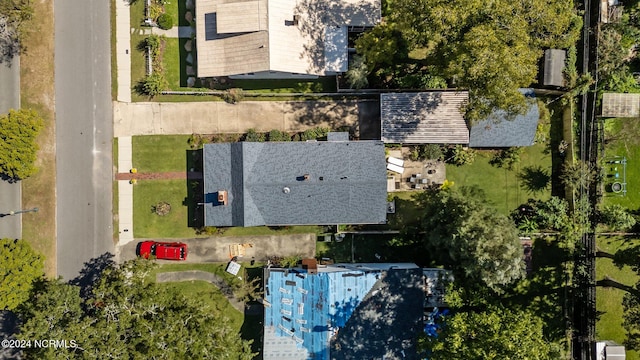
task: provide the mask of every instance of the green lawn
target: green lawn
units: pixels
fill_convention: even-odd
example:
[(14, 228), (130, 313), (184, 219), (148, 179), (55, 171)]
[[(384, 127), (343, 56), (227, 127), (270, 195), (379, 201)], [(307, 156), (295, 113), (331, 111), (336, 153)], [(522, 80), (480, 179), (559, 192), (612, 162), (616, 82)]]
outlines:
[[(137, 238), (183, 238), (194, 237), (195, 233), (194, 229), (189, 227), (187, 189), (187, 180), (140, 180), (134, 187), (134, 201), (133, 206), (134, 236)], [(171, 211), (166, 216), (160, 216), (152, 211), (152, 206), (162, 201), (167, 202), (171, 205)]]
[[(637, 179), (640, 179), (640, 119), (607, 119), (605, 123), (605, 134), (607, 142), (605, 152), (605, 157), (620, 156), (625, 156), (627, 159), (627, 196), (622, 196), (606, 191), (603, 200), (603, 204), (619, 204), (633, 210), (637, 210), (640, 206), (640, 184)], [(609, 164), (604, 166), (607, 172), (605, 179), (605, 190), (613, 181), (613, 177), (609, 177), (616, 172), (612, 170), (615, 166)], [(621, 165), (616, 165), (618, 168), (618, 173), (622, 176)]]
[(551, 155), (545, 152), (545, 145), (539, 144), (525, 148), (520, 157), (521, 161), (516, 165), (513, 171), (495, 167), (489, 164), (494, 151), (482, 150), (477, 153), (474, 163), (462, 166), (446, 165), (447, 179), (454, 182), (456, 186), (465, 186), (476, 185), (484, 190), (490, 203), (501, 213), (507, 215), (520, 204), (525, 203), (527, 199), (532, 198), (544, 200), (550, 198), (550, 184), (544, 192), (533, 193), (524, 188), (523, 182), (518, 175), (527, 167), (540, 167), (550, 174), (551, 170)]
[[(425, 254), (417, 254), (415, 249), (397, 245), (393, 245), (393, 238), (400, 235), (386, 234), (374, 234), (361, 235), (347, 234), (343, 241), (339, 242), (334, 241), (330, 242), (317, 242), (316, 247), (316, 253), (318, 257), (330, 258), (335, 262), (352, 262), (352, 255), (355, 262), (414, 262), (425, 263)], [(381, 255), (380, 260), (375, 256), (376, 254)]]
[(298, 226), (276, 227), (261, 226), (251, 227), (237, 227), (227, 228), (221, 236), (240, 236), (263, 235), (285, 235), (290, 234), (319, 233), (322, 231), (320, 226), (309, 225), (307, 226)]
[(180, 82), (182, 69), (180, 67), (181, 62), (180, 55), (181, 57), (180, 50), (179, 39), (175, 38), (165, 38), (165, 46), (162, 58), (165, 75), (167, 81), (170, 89), (178, 89), (180, 86)]
[(162, 172), (187, 171), (188, 161), (187, 150), (190, 150), (188, 143), (189, 135), (153, 135), (151, 136), (136, 136), (132, 137), (133, 166), (138, 169), (138, 172)]
[[(601, 315), (596, 325), (597, 339), (608, 340), (612, 340), (622, 344), (625, 338), (625, 333), (622, 327), (623, 314), (622, 301), (624, 295), (624, 291), (619, 289), (598, 287), (596, 290), (596, 302), (597, 310)], [(608, 276), (617, 281), (626, 285), (634, 285), (639, 279), (638, 275), (627, 266), (620, 268), (615, 265), (612, 259), (606, 258), (598, 258), (596, 262), (596, 279), (600, 280)], [(619, 250), (627, 248), (630, 241), (622, 238), (612, 238), (598, 237), (597, 244), (599, 250), (611, 254), (615, 254)], [(639, 352), (627, 350), (627, 360), (639, 360), (640, 356)]]

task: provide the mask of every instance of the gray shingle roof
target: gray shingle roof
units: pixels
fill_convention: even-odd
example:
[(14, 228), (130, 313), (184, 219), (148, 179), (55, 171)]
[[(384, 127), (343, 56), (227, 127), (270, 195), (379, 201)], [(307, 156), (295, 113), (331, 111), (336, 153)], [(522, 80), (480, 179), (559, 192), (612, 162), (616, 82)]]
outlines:
[(467, 144), (469, 140), (469, 133), (462, 108), (468, 101), (468, 92), (438, 91), (410, 93), (385, 93), (380, 96), (381, 110), (382, 140), (386, 143), (420, 144), (424, 143), (455, 144)]
[(519, 89), (527, 98), (529, 105), (528, 111), (523, 115), (518, 115), (511, 120), (506, 111), (500, 110), (494, 111), (488, 118), (478, 122), (471, 127), (469, 147), (485, 147), (489, 148), (502, 147), (525, 146), (533, 145), (539, 117), (539, 109), (532, 89)]
[[(337, 142), (295, 142), (208, 144), (204, 147), (205, 226), (247, 226), (315, 224), (349, 224), (382, 223), (386, 221), (386, 174), (384, 144), (379, 141)], [(218, 190), (228, 190), (228, 205), (217, 205), (217, 194)], [(304, 174), (309, 174), (309, 180), (304, 180)]]

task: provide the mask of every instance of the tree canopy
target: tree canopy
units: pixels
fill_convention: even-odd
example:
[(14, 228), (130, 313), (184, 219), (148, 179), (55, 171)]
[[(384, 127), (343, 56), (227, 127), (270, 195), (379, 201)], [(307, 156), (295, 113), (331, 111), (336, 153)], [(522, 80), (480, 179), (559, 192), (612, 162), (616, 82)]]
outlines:
[(78, 347), (60, 348), (34, 348), (26, 349), (27, 354), (39, 359), (64, 358), (98, 359), (113, 358), (146, 359), (221, 359), (248, 360), (253, 358), (250, 348), (250, 342), (241, 339), (238, 332), (231, 327), (228, 317), (218, 309), (210, 307), (196, 299), (187, 297), (175, 290), (160, 286), (148, 280), (151, 263), (138, 260), (104, 270), (88, 299), (82, 300), (78, 287), (55, 281), (47, 281), (40, 285), (31, 300), (19, 310), (23, 323), (17, 336), (20, 339), (74, 339)]
[(21, 49), (21, 42), (26, 25), (33, 15), (33, 9), (30, 4), (30, 0), (2, 0), (0, 3), (0, 63), (11, 60), (16, 55), (20, 53)]
[(34, 174), (37, 170), (35, 164), (38, 147), (36, 142), (36, 138), (43, 125), (43, 121), (36, 111), (28, 109), (22, 109), (20, 110), (12, 110), (6, 115), (0, 115), (0, 172), (3, 176), (12, 180), (19, 180), (24, 179)]
[(486, 200), (477, 188), (463, 188), (459, 190), (426, 191), (417, 197), (418, 203), (423, 210), (422, 227), (424, 234), (423, 243), (427, 251), (438, 256), (440, 262), (455, 271), (457, 280), (461, 277), (470, 283), (479, 282), (498, 292), (505, 286), (523, 277), (524, 273), (523, 251), (515, 224), (505, 216), (500, 215), (492, 208), (486, 205)]
[[(474, 0), (395, 0), (385, 21), (372, 31), (364, 34), (356, 42), (356, 49), (366, 59), (369, 70), (382, 69), (387, 70), (375, 76), (398, 76), (397, 66), (400, 62), (407, 72), (418, 72), (446, 80), (449, 86), (468, 89), (471, 97), (466, 116), (472, 121), (481, 119), (497, 107), (515, 114), (524, 112), (526, 108), (525, 98), (517, 89), (529, 86), (537, 80), (538, 64), (545, 48), (566, 48), (576, 42), (580, 34), (581, 22), (572, 0), (537, 0), (521, 1), (499, 0), (490, 1)], [(401, 85), (403, 81), (396, 81), (395, 85)]]
[(544, 339), (542, 320), (527, 311), (511, 310), (500, 307), (491, 307), (484, 311), (458, 312), (451, 316), (444, 319), (442, 331), (437, 338), (427, 338), (426, 347), (429, 359), (434, 360), (464, 359), (473, 360), (508, 359), (518, 359), (539, 360), (560, 358), (555, 354), (551, 344)]
[(33, 282), (44, 275), (44, 268), (43, 257), (32, 249), (30, 245), (24, 240), (14, 240), (5, 238), (0, 240), (0, 280), (0, 310), (13, 310), (18, 306), (29, 298)]

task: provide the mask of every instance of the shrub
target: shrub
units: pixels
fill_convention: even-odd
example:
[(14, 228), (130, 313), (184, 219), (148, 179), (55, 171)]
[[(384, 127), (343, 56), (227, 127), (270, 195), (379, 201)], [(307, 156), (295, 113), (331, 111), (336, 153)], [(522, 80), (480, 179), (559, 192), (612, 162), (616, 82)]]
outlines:
[(163, 202), (158, 202), (156, 205), (152, 206), (152, 211), (158, 215), (160, 216), (164, 216), (168, 214), (169, 213), (171, 209), (171, 205), (169, 203), (162, 201)]
[(427, 160), (441, 160), (443, 156), (443, 154), (441, 146), (437, 144), (426, 144), (419, 147), (420, 156), (421, 158)]
[(249, 142), (264, 142), (265, 140), (265, 134), (263, 133), (259, 133), (254, 129), (248, 129), (246, 134), (245, 135), (244, 141)]
[(244, 98), (244, 95), (242, 89), (238, 88), (232, 88), (225, 91), (222, 96), (223, 100), (228, 103), (233, 104), (234, 104), (240, 101)]
[(164, 13), (159, 16), (158, 15), (157, 21), (158, 27), (164, 30), (167, 30), (172, 28), (174, 24), (173, 25), (173, 20), (171, 16), (166, 13)]
[(138, 83), (136, 88), (139, 93), (152, 97), (158, 95), (168, 87), (167, 81), (163, 73), (159, 72), (154, 72), (146, 77)]
[(461, 166), (466, 164), (470, 164), (474, 161), (476, 153), (474, 149), (466, 148), (459, 144), (454, 147), (455, 148), (450, 148), (448, 152), (447, 162), (448, 162), (457, 166)]
[(295, 138), (296, 140), (300, 141), (315, 140), (320, 139), (326, 137), (328, 133), (330, 130), (329, 128), (321, 127), (318, 127), (310, 129), (298, 134)]
[(268, 134), (268, 140), (271, 141), (291, 141), (291, 136), (287, 133), (279, 130), (273, 129), (275, 130), (271, 130)]

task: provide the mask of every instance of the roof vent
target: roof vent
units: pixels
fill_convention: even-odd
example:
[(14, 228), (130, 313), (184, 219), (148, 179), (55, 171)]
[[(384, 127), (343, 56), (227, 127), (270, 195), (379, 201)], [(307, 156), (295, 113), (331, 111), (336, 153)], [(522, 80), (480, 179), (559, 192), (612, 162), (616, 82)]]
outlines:
[(310, 179), (310, 175), (308, 174), (304, 174), (303, 177), (305, 181), (308, 181)]
[(321, 175), (319, 178), (320, 181), (323, 181), (324, 179), (323, 175), (322, 177)]
[(299, 24), (300, 16), (301, 15), (293, 15), (293, 25), (296, 26)]
[(289, 187), (284, 187), (282, 191), (284, 192), (282, 193), (289, 194), (291, 190), (290, 189)]

